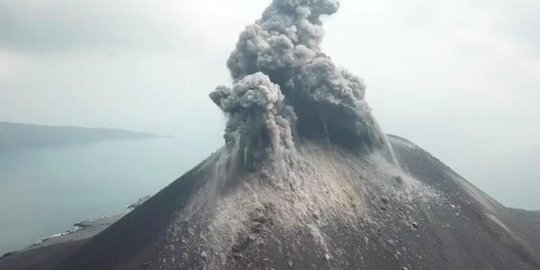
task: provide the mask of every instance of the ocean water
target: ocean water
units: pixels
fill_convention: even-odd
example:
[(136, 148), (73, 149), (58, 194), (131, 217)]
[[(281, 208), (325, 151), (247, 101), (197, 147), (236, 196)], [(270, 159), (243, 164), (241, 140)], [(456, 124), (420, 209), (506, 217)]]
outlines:
[(126, 211), (126, 206), (142, 197), (156, 193), (216, 150), (220, 142), (210, 143), (203, 141), (189, 141), (178, 138), (153, 138), (149, 139), (114, 141), (57, 147), (19, 150), (10, 152), (0, 152), (0, 254), (26, 247), (47, 236), (70, 229), (74, 223), (85, 220)]

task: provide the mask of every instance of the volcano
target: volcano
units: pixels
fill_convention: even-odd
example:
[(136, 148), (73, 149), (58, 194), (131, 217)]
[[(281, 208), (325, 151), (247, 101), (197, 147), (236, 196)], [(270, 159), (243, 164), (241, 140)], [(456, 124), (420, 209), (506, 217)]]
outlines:
[(83, 242), (61, 247), (47, 256), (23, 256), (10, 260), (12, 269), (23, 269), (22, 264), (29, 269), (187, 269), (417, 269), (540, 269), (540, 230), (512, 213), (418, 146), (400, 137), (384, 135), (364, 98), (366, 88), (361, 79), (335, 64), (319, 47), (323, 34), (321, 16), (334, 14), (340, 6), (336, 0), (274, 0), (257, 22), (245, 28), (228, 62), (233, 82), (232, 86), (219, 86), (209, 96), (228, 117), (224, 147), (101, 233)]
[(41, 254), (29, 252), (0, 259), (0, 269), (382, 269), (540, 269), (540, 229), (512, 213), (421, 148), (400, 137), (390, 136), (389, 141), (401, 166), (397, 168), (380, 155), (362, 155), (331, 143), (306, 140), (298, 144), (298, 171), (289, 178), (275, 178), (262, 170), (238, 174), (227, 182), (220, 182), (215, 179), (226, 179), (220, 170), (225, 149), (220, 150), (103, 232), (86, 241), (45, 247)]

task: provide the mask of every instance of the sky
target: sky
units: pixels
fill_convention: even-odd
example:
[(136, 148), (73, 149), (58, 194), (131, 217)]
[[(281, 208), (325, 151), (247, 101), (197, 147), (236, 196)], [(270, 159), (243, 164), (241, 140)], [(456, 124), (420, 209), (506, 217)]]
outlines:
[[(429, 0), (389, 1), (341, 0), (342, 8), (337, 14), (324, 20), (326, 32), (323, 48), (336, 62), (363, 78), (367, 86), (367, 99), (384, 131), (405, 137), (426, 149), (485, 191), (506, 205), (540, 209), (540, 27), (540, 0), (473, 0), (433, 1)], [(6, 121), (52, 125), (66, 125), (119, 128), (180, 136), (190, 140), (204, 140), (219, 147), (226, 119), (207, 96), (217, 85), (231, 83), (225, 63), (242, 29), (257, 19), (271, 0), (207, 0), (203, 2), (196, 0), (0, 0), (0, 121)]]

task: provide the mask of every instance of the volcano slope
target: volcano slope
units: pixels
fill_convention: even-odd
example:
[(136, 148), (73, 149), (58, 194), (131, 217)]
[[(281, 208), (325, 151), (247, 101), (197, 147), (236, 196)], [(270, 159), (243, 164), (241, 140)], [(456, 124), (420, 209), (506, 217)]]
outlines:
[(109, 228), (73, 251), (69, 257), (59, 264), (50, 265), (57, 260), (44, 256), (32, 264), (21, 267), (25, 260), (4, 262), (4, 269), (382, 269), (525, 269), (539, 269), (540, 231), (516, 216), (423, 150), (402, 138), (391, 136), (390, 140), (402, 169), (398, 170), (378, 155), (362, 156), (343, 148), (323, 142), (303, 142), (298, 151), (302, 161), (297, 165), (303, 172), (294, 174), (294, 181), (277, 182), (265, 173), (255, 172), (237, 176), (232, 182), (220, 187), (214, 180), (219, 176), (220, 156), (223, 150), (216, 153)]

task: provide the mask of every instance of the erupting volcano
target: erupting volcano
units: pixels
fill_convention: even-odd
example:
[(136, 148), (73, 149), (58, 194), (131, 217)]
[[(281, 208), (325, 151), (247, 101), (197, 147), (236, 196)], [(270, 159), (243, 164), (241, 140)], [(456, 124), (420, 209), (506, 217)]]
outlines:
[(320, 48), (323, 32), (321, 17), (334, 14), (339, 8), (338, 0), (274, 0), (257, 22), (246, 27), (227, 63), (232, 75), (232, 86), (219, 86), (209, 96), (228, 117), (224, 138), (224, 147), (103, 232), (82, 243), (55, 260), (40, 261), (40, 269), (339, 269), (540, 269), (540, 231), (519, 218), (423, 150), (405, 139), (384, 134), (375, 120), (365, 99), (366, 88), (360, 78), (335, 64)]

